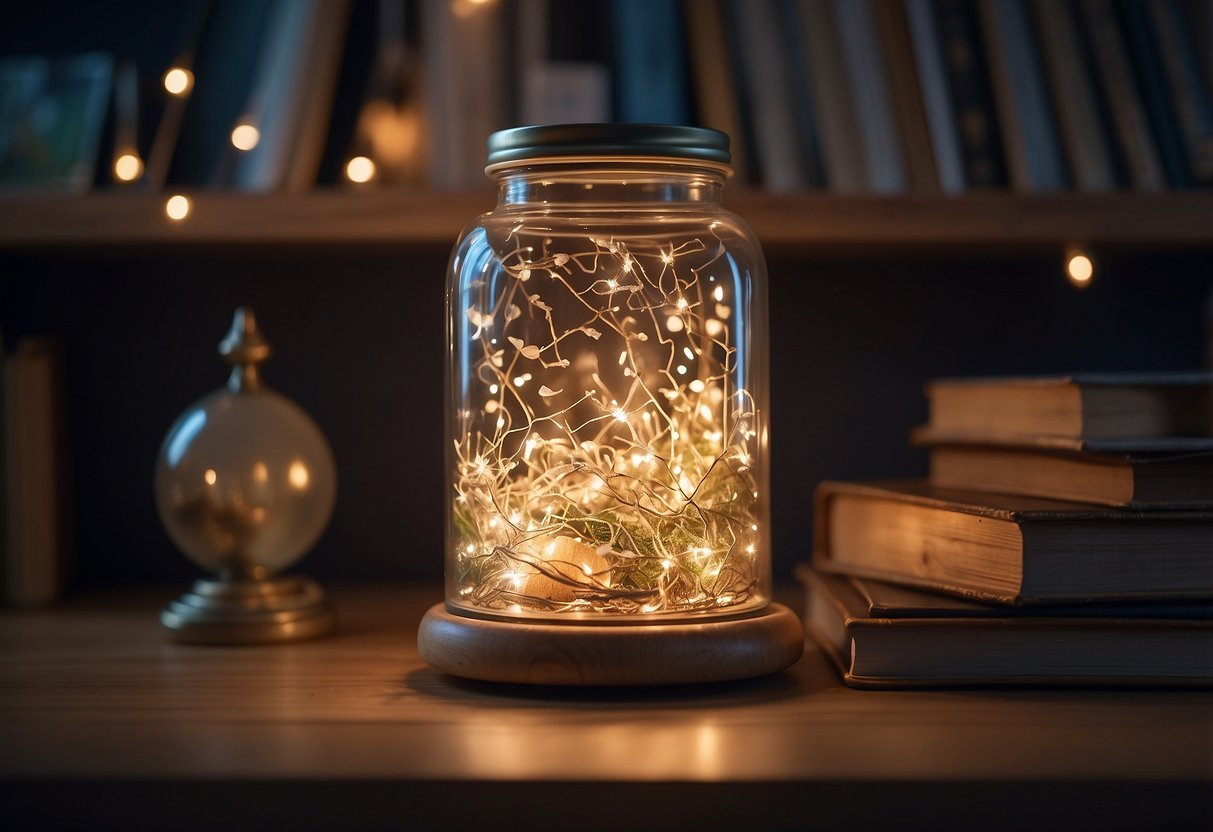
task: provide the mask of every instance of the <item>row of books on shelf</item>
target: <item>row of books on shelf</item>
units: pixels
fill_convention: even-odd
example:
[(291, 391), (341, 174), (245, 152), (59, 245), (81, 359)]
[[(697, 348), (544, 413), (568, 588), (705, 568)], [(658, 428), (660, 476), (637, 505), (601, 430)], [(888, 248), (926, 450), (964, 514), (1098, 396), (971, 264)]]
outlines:
[[(1213, 65), (1192, 39), (1198, 19), (1213, 9), (1174, 0), (857, 0), (798, 0), (794, 2), (733, 2), (722, 13), (738, 36), (733, 46), (741, 88), (734, 116), (712, 96), (710, 81), (697, 83), (708, 120), (746, 135), (744, 116), (748, 111), (759, 180), (769, 189), (824, 188), (843, 193), (957, 193), (972, 189), (1009, 188), (1023, 192), (1182, 188), (1213, 182)], [(706, 29), (700, 19), (714, 14), (712, 4), (688, 3), (692, 32)], [(715, 52), (706, 33), (691, 37), (691, 51)]]
[[(552, 25), (557, 3), (524, 0), (468, 14), (443, 14), (443, 0), (429, 0), (421, 10), (430, 14), (421, 44), (428, 81), (425, 116), (431, 123), (433, 174), (438, 181), (465, 184), (478, 174), (485, 136), (494, 128), (524, 121), (696, 122), (721, 129), (733, 137), (735, 165), (742, 180), (775, 191), (823, 189), (839, 193), (954, 193), (994, 187), (1030, 192), (1181, 188), (1213, 183), (1213, 57), (1199, 47), (1213, 18), (1213, 3), (1178, 0), (625, 0), (580, 6), (580, 15), (599, 15), (614, 41), (603, 61), (556, 59), (568, 28)], [(517, 51), (502, 48), (500, 31), (518, 32)]]
[(1027, 192), (1179, 189), (1213, 183), (1213, 51), (1207, 48), (1213, 21), (1213, 0), (586, 0), (574, 4), (545, 0), (269, 0), (263, 3), (218, 0), (181, 15), (178, 67), (139, 67), (100, 53), (71, 60), (9, 59), (0, 64), (0, 75), (20, 80), (0, 92), (8, 132), (22, 140), (0, 145), (0, 186), (55, 186), (78, 189), (96, 181), (136, 187), (203, 185), (255, 191), (306, 190), (318, 184), (375, 182), (453, 188), (482, 187), (486, 137), (494, 130), (521, 124), (607, 121), (702, 124), (730, 134), (739, 181), (774, 191), (823, 190), (839, 194), (956, 193), (1005, 188)]
[(857, 687), (1019, 684), (1213, 685), (1213, 373), (1097, 375), (1037, 379), (940, 381), (930, 385), (931, 420), (912, 436), (931, 450), (928, 481), (825, 482), (817, 490), (813, 562), (797, 572), (808, 589), (806, 628), (837, 664), (846, 682)]

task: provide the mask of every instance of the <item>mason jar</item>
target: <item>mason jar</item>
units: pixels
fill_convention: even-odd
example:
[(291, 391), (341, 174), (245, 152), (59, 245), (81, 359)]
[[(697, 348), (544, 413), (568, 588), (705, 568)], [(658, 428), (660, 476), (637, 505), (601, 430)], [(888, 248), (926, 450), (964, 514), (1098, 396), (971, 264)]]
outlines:
[(752, 230), (720, 203), (730, 168), (729, 137), (715, 130), (687, 127), (613, 124), (522, 127), (491, 136), (486, 173), (497, 183), (498, 205), (468, 226), (453, 249), (448, 275), (446, 604), (449, 611), (475, 617), (642, 622), (743, 614), (767, 606), (770, 594), (767, 293), (764, 259)]

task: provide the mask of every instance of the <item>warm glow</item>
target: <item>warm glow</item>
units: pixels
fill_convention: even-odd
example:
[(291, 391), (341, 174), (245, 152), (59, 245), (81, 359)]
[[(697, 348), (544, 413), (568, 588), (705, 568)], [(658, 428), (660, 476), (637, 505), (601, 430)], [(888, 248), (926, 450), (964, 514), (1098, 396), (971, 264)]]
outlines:
[(1087, 285), (1093, 277), (1094, 266), (1089, 256), (1081, 252), (1072, 252), (1068, 257), (1066, 267), (1067, 275), (1071, 282), (1077, 285)]
[(142, 175), (143, 169), (143, 164), (139, 156), (133, 153), (124, 153), (116, 158), (114, 164), (114, 173), (117, 179), (123, 182), (131, 182), (136, 180)]
[(258, 483), (265, 483), (268, 479), (268, 469), (264, 462), (258, 462), (254, 464), (252, 471), (253, 479)]
[(310, 479), (307, 467), (300, 461), (295, 461), (290, 466), (288, 470), (288, 478), (291, 485), (295, 488), (301, 490), (307, 487)]
[(231, 141), (233, 146), (242, 151), (249, 151), (256, 147), (260, 139), (260, 132), (253, 124), (243, 123), (236, 126), (231, 133)]
[[(720, 304), (729, 294), (699, 276), (718, 257), (717, 247), (702, 240), (633, 243), (612, 238), (558, 238), (546, 227), (527, 231), (521, 222), (510, 231), (502, 281), (482, 305), (465, 308), (479, 392), (488, 389), (489, 397), (468, 402), (457, 438), (453, 504), (458, 523), (453, 580), (462, 603), (488, 610), (557, 614), (628, 615), (677, 614), (753, 604), (759, 597), (760, 542), (756, 489), (761, 475), (755, 401), (733, 376), (742, 350), (720, 319), (732, 311)], [(571, 296), (571, 318), (557, 317), (552, 310)], [(709, 320), (715, 321), (717, 337), (704, 338)]]
[(165, 212), (168, 217), (176, 222), (184, 219), (190, 214), (191, 206), (189, 199), (183, 195), (178, 194), (169, 197), (165, 204)]
[(209, 485), (214, 485), (217, 481), (217, 472), (213, 469), (207, 469), (204, 473), (204, 480)]
[(194, 79), (192, 74), (189, 70), (179, 67), (172, 67), (165, 74), (163, 78), (163, 85), (166, 91), (175, 96), (183, 96), (189, 93), (192, 87)]
[(357, 156), (350, 159), (346, 166), (346, 175), (349, 180), (356, 183), (365, 183), (369, 181), (374, 177), (376, 170), (374, 162), (369, 158), (365, 156)]
[(486, 6), (492, 4), (496, 0), (452, 0), (451, 8), (456, 16), (463, 17), (473, 14), (478, 7)]

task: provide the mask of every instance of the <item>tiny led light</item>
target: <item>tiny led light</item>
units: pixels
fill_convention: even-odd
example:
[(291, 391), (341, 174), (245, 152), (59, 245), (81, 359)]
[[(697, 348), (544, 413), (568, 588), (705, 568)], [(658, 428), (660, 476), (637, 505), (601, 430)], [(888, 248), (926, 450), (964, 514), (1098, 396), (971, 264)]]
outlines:
[(168, 93), (175, 96), (184, 96), (191, 90), (194, 79), (190, 71), (181, 67), (171, 67), (163, 77), (163, 86)]
[(191, 205), (189, 200), (185, 195), (177, 194), (169, 197), (165, 204), (165, 212), (168, 217), (176, 222), (185, 219), (191, 211)]
[(133, 153), (124, 153), (116, 158), (114, 162), (114, 173), (116, 178), (123, 182), (131, 182), (136, 180), (142, 175), (143, 169), (143, 164), (139, 156)]
[(234, 147), (242, 151), (249, 151), (256, 147), (260, 139), (260, 132), (253, 124), (241, 123), (234, 128), (231, 134), (231, 141)]
[(1069, 280), (1075, 285), (1082, 286), (1088, 285), (1093, 276), (1094, 266), (1090, 256), (1081, 251), (1073, 250), (1067, 254), (1066, 273)]
[(290, 466), (288, 470), (288, 478), (290, 485), (296, 489), (301, 490), (305, 489), (308, 485), (310, 478), (309, 472), (306, 466), (300, 461), (294, 461)]
[(351, 181), (357, 183), (365, 183), (369, 181), (374, 177), (376, 170), (374, 162), (369, 158), (365, 156), (355, 156), (348, 161), (345, 169), (347, 178)]
[[(551, 612), (554, 608), (623, 614), (714, 609), (754, 599), (759, 554), (756, 482), (752, 400), (744, 388), (728, 393), (737, 350), (724, 319), (730, 316), (728, 287), (700, 282), (699, 272), (715, 254), (700, 240), (632, 249), (611, 238), (557, 240), (549, 230), (526, 232), (520, 222), (508, 232), (515, 249), (505, 264), (504, 294), (464, 312), (478, 342), (477, 390), (490, 392), (478, 408), (459, 411), (467, 426), (456, 440), (455, 510), (466, 523), (456, 538), (472, 549), (453, 566), (460, 599), (492, 609)], [(563, 332), (551, 312), (564, 293), (573, 293), (579, 323)], [(636, 550), (636, 529), (653, 541), (647, 551)], [(548, 371), (575, 367), (579, 376), (551, 376)], [(531, 318), (546, 318), (548, 326), (530, 328)], [(527, 473), (522, 478), (508, 474), (517, 465)], [(499, 349), (494, 333), (514, 349)], [(549, 274), (555, 279), (535, 281), (535, 274)]]

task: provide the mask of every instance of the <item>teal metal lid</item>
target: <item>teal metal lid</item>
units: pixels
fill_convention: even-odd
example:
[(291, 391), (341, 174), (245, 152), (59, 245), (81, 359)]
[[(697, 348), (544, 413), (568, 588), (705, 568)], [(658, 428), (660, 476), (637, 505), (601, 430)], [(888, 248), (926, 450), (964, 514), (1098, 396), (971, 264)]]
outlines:
[(723, 132), (708, 128), (675, 125), (604, 123), (523, 126), (495, 132), (488, 139), (487, 167), (492, 168), (503, 164), (532, 159), (573, 156), (626, 156), (656, 158), (686, 159), (728, 165), (731, 161), (729, 136)]

